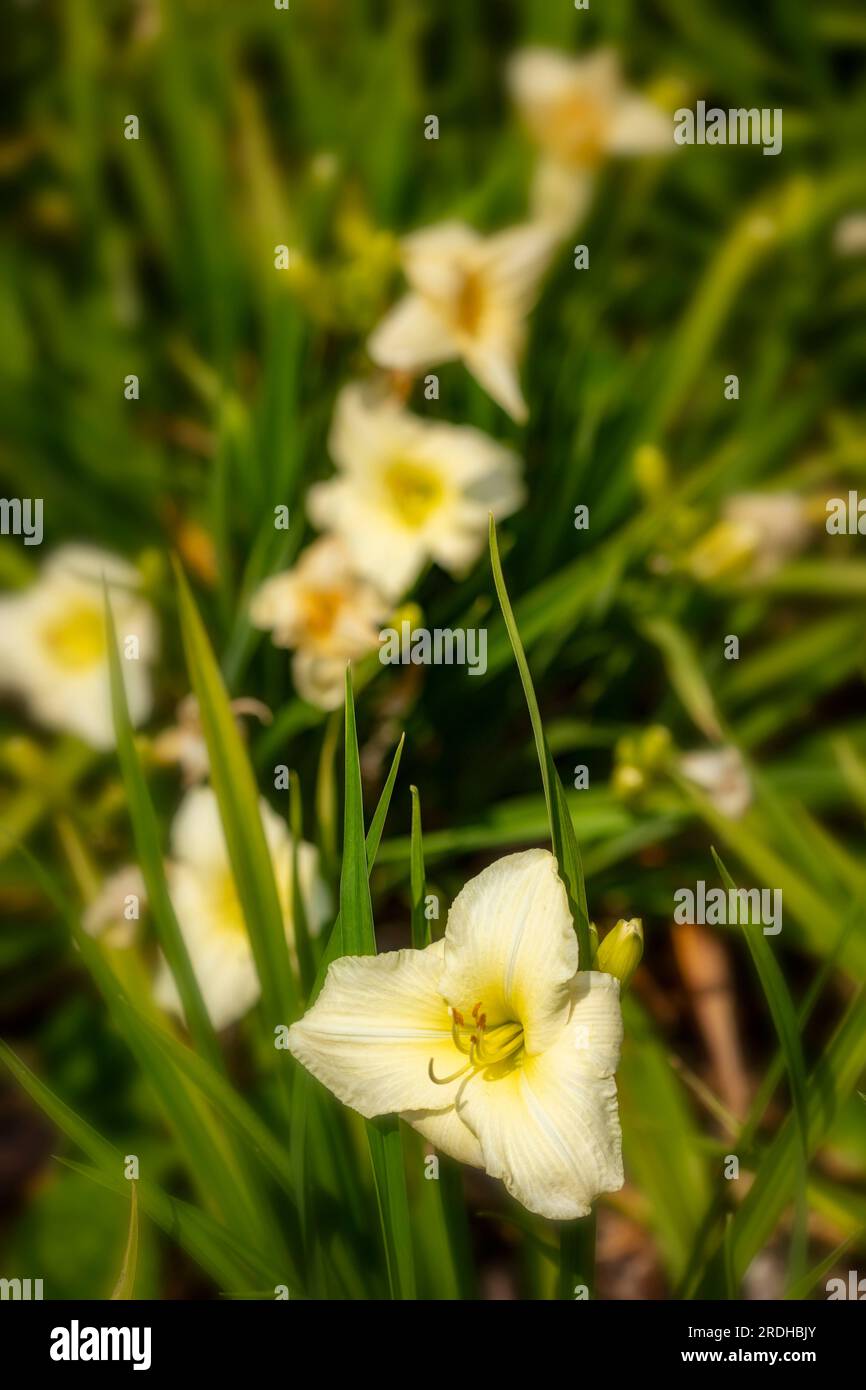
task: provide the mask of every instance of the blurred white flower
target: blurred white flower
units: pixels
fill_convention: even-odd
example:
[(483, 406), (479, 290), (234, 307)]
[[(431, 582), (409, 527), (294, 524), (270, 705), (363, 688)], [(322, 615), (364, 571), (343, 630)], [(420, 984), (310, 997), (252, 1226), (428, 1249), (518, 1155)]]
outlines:
[[(251, 946), (235, 886), (215, 793), (208, 786), (187, 791), (173, 822), (170, 837), (170, 858), (166, 866), (171, 900), (208, 1013), (215, 1028), (220, 1030), (245, 1015), (257, 1002), (261, 991)], [(287, 939), (294, 951), (293, 896), (293, 840), (286, 826), (265, 801), (260, 800), (260, 810), (274, 871)], [(311, 934), (317, 934), (330, 914), (330, 897), (319, 872), (318, 851), (304, 840), (298, 844), (299, 888)], [(181, 1006), (174, 980), (165, 961), (161, 960), (155, 984), (155, 995), (161, 1006), (180, 1014)]]
[(622, 1036), (619, 981), (611, 974), (578, 970), (578, 948), (564, 888), (551, 853), (538, 849), (503, 857), (467, 883), (451, 906), (444, 939), (426, 948), (335, 960), (315, 1005), (290, 1029), (289, 1046), (295, 1057), (341, 1100), (367, 1118), (397, 1112), (443, 1152), (503, 1180), (509, 1192), (533, 1213), (564, 1221), (585, 1215), (598, 1194), (619, 1189), (623, 1181), (615, 1076)]
[(561, 51), (533, 47), (516, 53), (509, 66), (509, 86), (520, 116), (541, 152), (532, 193), (532, 217), (563, 235), (582, 217), (592, 197), (595, 171), (608, 157), (654, 153), (674, 149), (672, 119), (646, 98), (630, 91), (624, 84), (617, 55), (611, 50), (601, 50), (585, 58), (574, 58)]
[(303, 698), (323, 709), (335, 709), (343, 702), (346, 665), (377, 649), (380, 629), (390, 609), (380, 590), (356, 572), (348, 549), (338, 536), (319, 539), (302, 552), (293, 568), (268, 578), (255, 594), (250, 605), (251, 620), (257, 627), (270, 630), (275, 645), (295, 650), (292, 666), (294, 684)]
[(555, 244), (547, 228), (531, 224), (517, 226), (486, 237), (462, 223), (450, 222), (423, 229), (403, 239), (401, 260), (411, 291), (389, 312), (370, 337), (368, 349), (373, 360), (383, 367), (414, 373), (426, 367), (460, 359), (488, 394), (517, 421), (526, 421), (527, 409), (519, 383), (518, 364), (526, 339), (526, 318), (534, 305)]
[(682, 755), (678, 763), (682, 774), (707, 794), (712, 804), (721, 815), (729, 819), (739, 819), (745, 814), (752, 800), (752, 789), (750, 777), (739, 750), (734, 747), (728, 746), (723, 748), (698, 750)]
[[(177, 724), (160, 732), (153, 740), (153, 755), (157, 763), (164, 765), (177, 764), (181, 769), (185, 785), (190, 786), (207, 778), (209, 774), (209, 757), (197, 700), (191, 693), (178, 704), (176, 713)], [(231, 705), (238, 727), (242, 729), (238, 715), (253, 715), (266, 725), (272, 721), (271, 711), (260, 701), (247, 697), (232, 700)]]
[(89, 902), (82, 919), (82, 926), (89, 935), (102, 938), (112, 948), (128, 947), (134, 942), (141, 909), (146, 900), (146, 890), (140, 869), (134, 865), (127, 865), (122, 867), (104, 881), (97, 895)]
[[(52, 729), (72, 732), (100, 750), (115, 744), (110, 699), (107, 634), (104, 618), (103, 576), (109, 589), (121, 654), (121, 663), (131, 719), (136, 726), (148, 718), (152, 704), (149, 666), (157, 652), (158, 628), (152, 607), (137, 594), (138, 572), (121, 558), (91, 546), (71, 544), (58, 549), (43, 565), (35, 584), (0, 601), (0, 686), (22, 698), (33, 718)], [(137, 658), (128, 655), (137, 648)]]
[(308, 493), (308, 510), (313, 523), (342, 537), (355, 569), (393, 599), (405, 593), (430, 559), (455, 576), (464, 574), (485, 547), (489, 512), (498, 519), (512, 514), (523, 502), (518, 456), (477, 429), (424, 421), (408, 412), (393, 397), (376, 398), (356, 386), (348, 386), (338, 398), (329, 448), (339, 471), (333, 479), (314, 485)]
[(722, 509), (721, 520), (696, 543), (688, 557), (688, 567), (698, 580), (711, 582), (728, 575), (764, 579), (773, 574), (807, 544), (811, 527), (809, 506), (797, 493), (739, 493), (728, 499)]

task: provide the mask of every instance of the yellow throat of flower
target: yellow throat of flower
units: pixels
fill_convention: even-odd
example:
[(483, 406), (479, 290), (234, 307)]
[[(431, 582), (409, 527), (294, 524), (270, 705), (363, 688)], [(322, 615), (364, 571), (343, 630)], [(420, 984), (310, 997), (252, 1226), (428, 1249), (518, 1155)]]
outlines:
[(231, 871), (227, 867), (223, 872), (216, 875), (211, 886), (211, 903), (215, 921), (220, 931), (233, 936), (245, 934), (246, 930), (243, 914)]
[(464, 273), (454, 304), (454, 318), (457, 328), (470, 336), (477, 336), (487, 305), (488, 295), (483, 276), (479, 271), (468, 270)]
[(389, 506), (403, 524), (411, 529), (420, 529), (440, 504), (444, 496), (445, 490), (442, 480), (433, 467), (407, 459), (397, 459), (388, 464), (384, 472), (384, 485)]
[(304, 614), (308, 634), (314, 641), (321, 642), (330, 636), (344, 602), (344, 593), (340, 588), (331, 589), (310, 589), (304, 596)]
[(509, 1020), (490, 1026), (480, 1001), (471, 1010), (472, 1023), (466, 1023), (463, 1014), (455, 1008), (450, 1009), (452, 1024), (452, 1038), (458, 1051), (469, 1059), (455, 1072), (445, 1077), (436, 1077), (432, 1058), (428, 1067), (428, 1075), (434, 1083), (444, 1085), (466, 1075), (468, 1079), (482, 1072), (489, 1080), (505, 1075), (521, 1062), (524, 1050), (524, 1027), (516, 1020)]
[(61, 614), (47, 622), (41, 630), (42, 640), (56, 665), (69, 672), (81, 671), (100, 662), (104, 658), (107, 646), (104, 618), (100, 608), (84, 600), (77, 600), (67, 606)]
[(557, 102), (547, 114), (543, 134), (545, 140), (561, 158), (570, 164), (582, 167), (592, 167), (600, 163), (604, 152), (605, 140), (610, 120), (610, 113), (605, 104), (593, 92), (575, 92)]

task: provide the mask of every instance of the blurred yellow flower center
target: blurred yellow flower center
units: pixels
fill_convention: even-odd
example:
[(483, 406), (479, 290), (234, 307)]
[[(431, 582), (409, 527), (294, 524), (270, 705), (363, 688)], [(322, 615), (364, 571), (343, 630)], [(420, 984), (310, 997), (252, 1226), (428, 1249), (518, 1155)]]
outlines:
[(384, 483), (389, 504), (404, 525), (414, 529), (420, 528), (440, 503), (444, 494), (443, 483), (434, 469), (410, 460), (398, 459), (387, 465), (384, 474)]
[(71, 605), (57, 618), (46, 623), (42, 629), (42, 638), (56, 664), (69, 671), (82, 670), (101, 661), (106, 653), (106, 638), (103, 614), (97, 607), (82, 600)]
[(246, 930), (240, 901), (236, 891), (232, 873), (227, 869), (215, 877), (211, 886), (213, 910), (215, 918), (222, 930), (233, 935), (237, 934), (244, 935)]
[(466, 1074), (486, 1073), (489, 1080), (504, 1075), (520, 1063), (524, 1049), (524, 1029), (517, 1020), (509, 1020), (490, 1026), (480, 1001), (471, 1010), (471, 1022), (467, 1023), (462, 1013), (455, 1008), (451, 1008), (452, 1038), (458, 1051), (468, 1057), (468, 1061), (454, 1073), (444, 1077), (436, 1077), (432, 1058), (428, 1067), (429, 1078), (437, 1084), (446, 1084)]
[(332, 632), (339, 611), (343, 603), (343, 590), (335, 589), (311, 589), (304, 596), (304, 604), (307, 632), (312, 639), (324, 639)]
[(604, 105), (594, 95), (576, 92), (556, 103), (545, 122), (544, 139), (567, 161), (582, 165), (597, 164), (603, 153), (605, 136), (610, 117)]
[(487, 293), (483, 278), (479, 272), (469, 271), (464, 273), (461, 285), (457, 295), (454, 313), (457, 326), (464, 332), (474, 336), (478, 331), (486, 305)]

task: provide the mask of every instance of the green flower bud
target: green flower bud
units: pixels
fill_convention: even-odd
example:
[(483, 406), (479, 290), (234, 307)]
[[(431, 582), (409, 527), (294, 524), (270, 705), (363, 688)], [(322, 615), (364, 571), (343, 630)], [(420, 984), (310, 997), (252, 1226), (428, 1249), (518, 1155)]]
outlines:
[(597, 951), (597, 968), (618, 978), (623, 989), (628, 985), (642, 957), (644, 940), (642, 920), (635, 918), (627, 921), (621, 919), (602, 941)]

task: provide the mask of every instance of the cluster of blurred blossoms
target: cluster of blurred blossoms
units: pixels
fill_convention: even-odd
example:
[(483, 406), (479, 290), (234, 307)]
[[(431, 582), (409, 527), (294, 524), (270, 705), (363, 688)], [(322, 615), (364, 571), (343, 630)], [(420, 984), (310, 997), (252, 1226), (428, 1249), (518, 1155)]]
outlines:
[[(336, 474), (307, 490), (307, 518), (322, 534), (303, 550), (291, 570), (270, 577), (252, 598), (251, 620), (292, 653), (293, 681), (301, 697), (326, 710), (341, 704), (346, 660), (359, 661), (378, 648), (381, 627), (431, 563), (458, 579), (472, 567), (484, 548), (488, 518), (512, 515), (525, 499), (520, 462), (514, 452), (476, 428), (421, 418), (405, 407), (412, 380), (434, 366), (459, 361), (498, 405), (518, 423), (528, 418), (519, 372), (530, 314), (557, 249), (589, 206), (597, 171), (610, 156), (670, 151), (672, 123), (660, 107), (624, 86), (615, 54), (605, 51), (580, 59), (540, 48), (517, 53), (508, 68), (508, 83), (519, 117), (539, 151), (525, 222), (488, 235), (453, 220), (406, 235), (397, 249), (407, 290), (370, 333), (366, 347), (375, 370), (365, 381), (347, 384), (338, 394), (328, 443)], [(108, 591), (121, 646), (128, 707), (135, 727), (149, 720), (153, 706), (151, 673), (159, 648), (158, 622), (139, 569), (94, 546), (66, 545), (49, 557), (34, 580), (0, 602), (0, 679), (5, 690), (22, 700), (36, 722), (102, 750), (114, 746), (104, 602)], [(176, 725), (157, 734), (149, 745), (152, 759), (180, 766), (186, 790), (171, 829), (168, 867), (171, 896), (208, 1009), (219, 1028), (244, 1014), (257, 1000), (259, 987), (232, 880), (214, 795), (206, 784), (209, 761), (194, 701), (190, 696), (179, 705)], [(314, 847), (295, 844), (281, 819), (262, 802), (262, 815), (279, 885), (287, 938), (293, 944), (294, 865), (309, 929), (316, 932), (330, 910)], [(115, 945), (131, 942), (144, 887), (131, 865), (109, 878), (87, 909), (86, 925)], [(736, 535), (739, 555), (768, 537), (765, 514), (757, 520), (754, 507), (718, 523)], [(384, 272), (395, 241), (385, 230), (370, 234), (354, 219), (357, 252)], [(692, 577), (708, 578), (718, 544), (712, 533), (691, 554)], [(156, 990), (165, 1007), (180, 1009), (165, 967), (157, 966)], [(270, 713), (255, 700), (238, 700), (235, 715), (270, 719)], [(645, 759), (623, 757), (620, 782), (625, 786)], [(720, 777), (716, 765), (690, 768), (698, 781)], [(773, 554), (792, 549), (782, 537)]]
[[(342, 702), (344, 665), (376, 649), (383, 622), (431, 562), (460, 579), (483, 551), (489, 513), (499, 520), (520, 508), (524, 495), (517, 456), (475, 428), (419, 419), (404, 407), (413, 380), (429, 369), (458, 360), (511, 419), (523, 424), (529, 415), (518, 372), (530, 314), (560, 242), (588, 207), (598, 167), (611, 155), (661, 152), (672, 148), (671, 120), (657, 106), (625, 88), (615, 54), (606, 50), (581, 60), (543, 48), (518, 53), (508, 67), (508, 83), (520, 118), (540, 150), (526, 222), (486, 235), (464, 223), (449, 221), (405, 235), (397, 253), (407, 290), (370, 334), (366, 350), (379, 375), (345, 387), (338, 396), (328, 447), (337, 476), (308, 490), (308, 520), (326, 535), (303, 552), (291, 570), (268, 579), (252, 600), (251, 621), (272, 633), (275, 644), (293, 650), (293, 680), (300, 696), (326, 709)], [(299, 280), (319, 284), (310, 263), (302, 256)], [(381, 258), (381, 232), (374, 235), (377, 265)]]

